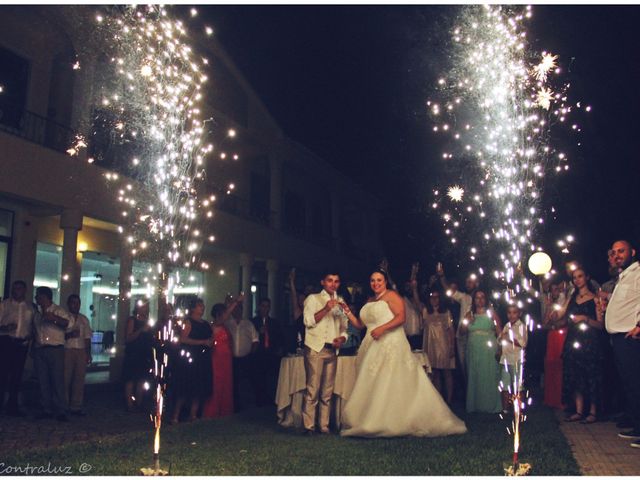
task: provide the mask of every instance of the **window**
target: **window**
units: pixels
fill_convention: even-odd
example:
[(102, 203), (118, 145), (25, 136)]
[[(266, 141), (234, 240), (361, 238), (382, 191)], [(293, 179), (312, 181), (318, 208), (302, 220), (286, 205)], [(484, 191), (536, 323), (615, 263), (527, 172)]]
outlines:
[(117, 318), (119, 278), (120, 267), (119, 259), (95, 252), (83, 252), (82, 257), (80, 284), (81, 312), (89, 319), (94, 335), (92, 342), (92, 355), (95, 364), (108, 364), (110, 359), (114, 354), (110, 348), (115, 342)]
[(211, 99), (210, 104), (239, 124), (248, 127), (248, 98), (244, 91), (232, 73), (224, 62), (214, 54), (210, 59), (211, 63), (211, 84), (217, 86), (209, 91)]
[[(157, 287), (159, 280), (158, 269), (156, 264), (134, 261), (132, 271), (133, 278), (131, 290), (132, 296), (132, 307), (135, 302), (148, 300), (150, 304), (149, 314), (151, 319), (157, 319), (158, 305)], [(191, 299), (200, 296), (203, 292), (204, 277), (202, 272), (193, 271), (183, 268), (178, 268), (173, 271), (169, 285), (168, 297), (168, 301), (173, 304), (175, 308), (183, 309), (187, 307)]]
[(11, 250), (11, 241), (13, 222), (13, 212), (0, 209), (0, 295), (5, 298), (9, 296), (9, 276), (10, 272), (9, 265)]
[(270, 210), (270, 183), (268, 177), (255, 173), (251, 173), (251, 180), (250, 203), (250, 215), (256, 219), (268, 223)]
[(3, 47), (0, 47), (0, 85), (2, 88), (2, 93), (0, 96), (0, 124), (14, 129), (19, 130), (23, 111), (26, 107), (28, 82), (29, 78), (29, 62), (24, 58)]
[(301, 235), (305, 235), (306, 225), (305, 199), (300, 195), (292, 191), (288, 191), (285, 193), (284, 204), (284, 224), (287, 230)]
[(53, 302), (60, 305), (60, 285), (62, 257), (62, 247), (55, 245), (46, 243), (38, 242), (36, 252), (36, 264), (34, 282), (33, 287), (46, 286), (52, 289), (53, 295)]

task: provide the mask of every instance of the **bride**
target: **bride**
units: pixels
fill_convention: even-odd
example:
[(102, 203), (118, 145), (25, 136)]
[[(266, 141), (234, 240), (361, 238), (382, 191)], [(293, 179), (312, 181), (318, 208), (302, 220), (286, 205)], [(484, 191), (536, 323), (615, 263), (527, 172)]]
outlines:
[(377, 269), (370, 277), (370, 285), (375, 295), (361, 310), (359, 320), (345, 304), (341, 305), (350, 322), (357, 328), (367, 327), (368, 332), (359, 349), (356, 361), (357, 375), (353, 390), (344, 408), (341, 435), (366, 437), (423, 436), (431, 437), (466, 433), (465, 423), (452, 413), (425, 373), (422, 367), (413, 355), (403, 329), (399, 328), (404, 322), (404, 304), (402, 298), (394, 291), (387, 288), (388, 275), (383, 269)]

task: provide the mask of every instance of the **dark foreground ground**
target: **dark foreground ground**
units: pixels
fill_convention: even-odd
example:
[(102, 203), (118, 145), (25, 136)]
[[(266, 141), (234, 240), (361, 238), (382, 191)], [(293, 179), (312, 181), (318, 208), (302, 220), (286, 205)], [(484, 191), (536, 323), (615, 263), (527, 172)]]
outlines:
[[(507, 434), (508, 422), (495, 415), (483, 414), (467, 415), (457, 407), (456, 413), (464, 419), (469, 430), (466, 435), (430, 439), (418, 438), (364, 439), (342, 438), (337, 435), (306, 437), (276, 425), (275, 407), (254, 408), (233, 416), (163, 427), (161, 438), (161, 465), (175, 475), (501, 475), (512, 457), (513, 437)], [(32, 415), (18, 419), (0, 415), (0, 475), (25, 473), (111, 475), (137, 475), (140, 468), (152, 464), (153, 431), (149, 416), (124, 412), (120, 395), (113, 386), (93, 385), (87, 394), (87, 417), (73, 417), (70, 423), (60, 423), (53, 420), (34, 420)], [(558, 425), (558, 420), (550, 409), (534, 406), (529, 409), (521, 440), (520, 460), (532, 464), (534, 475), (580, 475), (580, 470)], [(38, 472), (25, 467), (40, 468)]]

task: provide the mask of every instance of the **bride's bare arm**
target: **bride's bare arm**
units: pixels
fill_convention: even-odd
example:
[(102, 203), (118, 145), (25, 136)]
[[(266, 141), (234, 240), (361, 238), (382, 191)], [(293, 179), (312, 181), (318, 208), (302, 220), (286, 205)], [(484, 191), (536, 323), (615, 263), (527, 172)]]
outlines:
[(363, 329), (365, 325), (364, 324), (350, 309), (346, 303), (341, 302), (340, 305), (347, 317), (349, 321), (355, 328), (359, 329)]
[(388, 303), (390, 309), (395, 316), (388, 322), (376, 328), (371, 331), (371, 336), (376, 340), (386, 332), (402, 325), (405, 321), (405, 308), (403, 299), (394, 291), (389, 291), (385, 296), (384, 301)]

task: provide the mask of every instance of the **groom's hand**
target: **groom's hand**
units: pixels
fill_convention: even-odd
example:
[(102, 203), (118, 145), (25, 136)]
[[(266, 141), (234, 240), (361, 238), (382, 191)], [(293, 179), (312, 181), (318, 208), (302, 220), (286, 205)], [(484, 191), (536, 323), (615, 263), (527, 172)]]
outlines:
[(336, 338), (332, 341), (332, 344), (335, 349), (339, 349), (344, 344), (346, 340), (344, 337), (341, 336)]
[(331, 311), (335, 306), (339, 305), (339, 301), (336, 299), (331, 299), (326, 303), (325, 307), (327, 311)]

